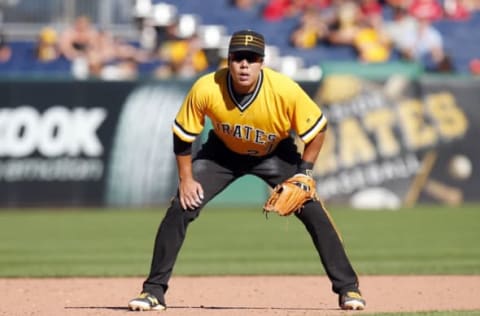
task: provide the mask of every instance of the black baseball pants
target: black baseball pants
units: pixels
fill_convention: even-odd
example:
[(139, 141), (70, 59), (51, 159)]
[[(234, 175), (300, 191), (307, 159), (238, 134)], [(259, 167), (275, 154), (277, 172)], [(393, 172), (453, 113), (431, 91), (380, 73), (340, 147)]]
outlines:
[[(255, 157), (236, 154), (227, 149), (219, 139), (211, 132), (207, 141), (197, 154), (193, 161), (193, 170), (195, 179), (202, 184), (204, 191), (204, 199), (201, 206), (194, 210), (184, 210), (181, 206), (177, 195), (172, 201), (158, 229), (155, 241), (150, 273), (143, 285), (143, 291), (148, 292), (163, 300), (176, 259), (185, 238), (188, 225), (199, 215), (201, 209), (213, 198), (235, 180), (244, 175), (251, 174), (259, 177), (268, 183), (272, 187), (295, 174), (299, 162), (301, 158), (292, 139), (283, 140), (274, 152), (267, 157)], [(304, 224), (311, 237), (327, 275), (332, 283), (332, 290), (336, 293), (341, 294), (351, 290), (358, 290), (358, 281), (357, 276), (346, 254), (340, 237), (327, 211), (319, 201), (311, 201), (306, 203), (301, 212), (294, 214)]]

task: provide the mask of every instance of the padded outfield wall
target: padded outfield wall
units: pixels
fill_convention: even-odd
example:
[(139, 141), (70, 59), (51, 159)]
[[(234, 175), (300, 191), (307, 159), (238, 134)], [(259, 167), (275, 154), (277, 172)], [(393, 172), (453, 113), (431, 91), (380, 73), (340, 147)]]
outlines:
[[(177, 183), (175, 163), (172, 151), (171, 123), (192, 81), (146, 81), (124, 82), (51, 80), (0, 80), (0, 207), (73, 206), (99, 206), (120, 207), (165, 205), (175, 192)], [(478, 109), (480, 81), (471, 78), (391, 76), (369, 78), (365, 76), (329, 72), (321, 82), (304, 82), (300, 83), (322, 108), (329, 118), (328, 137), (315, 170), (319, 193), (329, 203), (354, 204), (360, 207), (393, 207), (428, 202), (452, 205), (479, 200), (480, 174), (478, 170), (480, 158), (478, 139), (480, 135), (480, 115)], [(241, 179), (212, 202), (217, 203), (261, 205), (269, 190), (259, 179), (248, 176)]]

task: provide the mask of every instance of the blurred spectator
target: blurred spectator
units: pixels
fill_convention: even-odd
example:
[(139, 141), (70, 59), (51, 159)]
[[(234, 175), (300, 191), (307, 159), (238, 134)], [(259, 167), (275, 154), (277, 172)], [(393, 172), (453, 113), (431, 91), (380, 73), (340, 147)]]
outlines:
[(142, 49), (136, 47), (115, 36), (110, 32), (106, 30), (100, 30), (98, 40), (96, 44), (96, 49), (89, 54), (90, 70), (91, 75), (106, 79), (112, 80), (133, 79), (138, 75), (138, 64), (149, 61), (150, 59), (150, 54)]
[(292, 7), (294, 7), (296, 11), (296, 12), (301, 13), (308, 9), (313, 9), (322, 11), (328, 8), (332, 5), (332, 1), (336, 1), (334, 0), (291, 0), (292, 4)]
[(83, 57), (87, 56), (94, 50), (99, 38), (99, 34), (95, 27), (91, 23), (90, 18), (86, 16), (80, 16), (75, 19), (74, 24), (63, 31), (60, 37), (60, 49), (62, 54), (68, 59), (72, 61), (78, 57)]
[(408, 7), (409, 3), (410, 5), (411, 0), (384, 0), (385, 4), (392, 7)]
[(115, 73), (118, 75), (118, 79), (130, 79), (137, 74), (138, 63), (145, 61), (149, 58), (147, 53), (123, 41), (116, 37), (110, 32), (106, 30), (99, 30), (93, 25), (87, 16), (79, 16), (75, 20), (73, 25), (65, 30), (60, 37), (60, 49), (62, 54), (72, 62), (72, 71), (77, 73), (76, 77), (84, 78), (90, 76), (102, 78), (107, 77), (112, 80)]
[(159, 59), (162, 63), (155, 71), (154, 75), (158, 78), (178, 77), (183, 78), (191, 78), (207, 70), (210, 65), (205, 51), (202, 47), (202, 43), (198, 33), (198, 22), (196, 17), (187, 15), (179, 15), (167, 25), (163, 27), (163, 31), (158, 39), (158, 47), (156, 54)]
[(465, 5), (469, 10), (469, 11), (473, 13), (474, 11), (476, 12), (480, 11), (480, 0), (464, 0)]
[(306, 10), (311, 9), (319, 10), (327, 9), (331, 4), (331, 0), (268, 0), (264, 6), (262, 11), (262, 15), (265, 20), (270, 22), (279, 21), (285, 18), (297, 17), (304, 13)]
[(207, 70), (209, 66), (207, 57), (200, 44), (198, 36), (194, 35), (186, 39), (179, 39), (168, 41), (161, 46), (159, 53), (161, 59), (166, 62), (156, 70), (155, 75), (158, 78), (178, 77), (183, 78), (193, 77)]
[(240, 10), (247, 11), (254, 10), (257, 6), (257, 5), (261, 3), (261, 1), (259, 0), (231, 0), (232, 6)]
[(409, 38), (414, 36), (417, 28), (417, 23), (416, 19), (408, 14), (407, 8), (400, 6), (394, 6), (393, 9), (393, 15), (392, 20), (386, 21), (384, 23), (382, 29), (385, 35), (389, 40), (390, 44), (393, 48), (399, 52), (403, 51), (408, 45)]
[(361, 11), (364, 16), (374, 16), (381, 15), (382, 13), (382, 7), (379, 1), (377, 0), (360, 0), (360, 7)]
[(471, 74), (474, 75), (480, 75), (480, 58), (473, 58), (469, 63), (469, 69)]
[(95, 26), (92, 25), (89, 17), (85, 16), (78, 16), (75, 20), (72, 26), (65, 29), (60, 35), (59, 44), (61, 54), (72, 63), (72, 73), (75, 78), (80, 79), (85, 79), (92, 75), (97, 75), (101, 68), (99, 53), (97, 49), (100, 39), (99, 34)]
[(310, 49), (315, 47), (318, 43), (320, 41), (327, 37), (328, 31), (328, 26), (327, 21), (325, 21), (318, 11), (314, 8), (308, 8), (302, 15), (298, 25), (292, 32), (290, 36), (290, 42), (293, 47), (304, 49)]
[(445, 0), (443, 5), (445, 14), (449, 19), (456, 20), (465, 20), (469, 19), (471, 15), (469, 6), (468, 1), (464, 0)]
[(58, 44), (58, 35), (56, 31), (51, 27), (45, 27), (41, 29), (41, 30), (38, 36), (35, 51), (35, 55), (37, 60), (43, 62), (50, 62), (56, 60), (60, 57), (60, 50)]
[(359, 23), (361, 16), (361, 12), (357, 2), (349, 0), (337, 0), (335, 4), (335, 20), (333, 23), (333, 27), (330, 31), (328, 36), (328, 40), (331, 44), (340, 45), (349, 45), (353, 46), (354, 38), (359, 28)]
[(415, 17), (418, 17), (423, 19), (427, 19), (431, 21), (439, 20), (443, 18), (443, 9), (437, 0), (412, 0), (408, 8), (409, 14)]
[(359, 24), (359, 28), (354, 37), (353, 43), (358, 55), (359, 61), (367, 63), (378, 63), (387, 62), (390, 57), (391, 49), (389, 44), (389, 40), (384, 33), (380, 31), (372, 25), (376, 22), (364, 18)]
[(381, 25), (383, 18), (383, 12), (382, 7), (379, 1), (380, 0), (361, 0), (360, 3), (360, 9), (363, 19), (367, 19), (371, 25), (375, 28), (381, 27)]
[(428, 71), (449, 72), (453, 71), (453, 67), (449, 56), (445, 53), (443, 45), (443, 38), (440, 32), (432, 26), (432, 19), (436, 18), (437, 14), (432, 14), (433, 11), (424, 10), (412, 11), (417, 13), (414, 17), (416, 20), (414, 28), (407, 33), (403, 33), (398, 41), (399, 45), (397, 48), (401, 54), (403, 58), (422, 63)]
[(332, 4), (332, 0), (292, 0), (293, 4), (293, 5), (296, 9), (297, 12), (301, 13), (309, 9), (314, 9), (318, 11), (322, 11), (328, 9)]
[(0, 63), (4, 63), (8, 62), (11, 58), (12, 54), (12, 50), (7, 40), (6, 35), (2, 32), (0, 32)]
[(295, 3), (295, 0), (269, 0), (264, 7), (262, 13), (264, 20), (271, 22), (280, 21), (286, 18), (292, 17), (300, 13), (298, 8)]

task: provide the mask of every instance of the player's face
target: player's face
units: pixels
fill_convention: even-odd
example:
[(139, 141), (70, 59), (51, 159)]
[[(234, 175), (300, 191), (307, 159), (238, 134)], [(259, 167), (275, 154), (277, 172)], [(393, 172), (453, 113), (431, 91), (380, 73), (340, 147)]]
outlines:
[(229, 55), (229, 68), (233, 83), (233, 87), (237, 93), (247, 93), (252, 92), (258, 79), (261, 69), (263, 66), (263, 57), (257, 54), (251, 52), (244, 51), (240, 52), (236, 52)]

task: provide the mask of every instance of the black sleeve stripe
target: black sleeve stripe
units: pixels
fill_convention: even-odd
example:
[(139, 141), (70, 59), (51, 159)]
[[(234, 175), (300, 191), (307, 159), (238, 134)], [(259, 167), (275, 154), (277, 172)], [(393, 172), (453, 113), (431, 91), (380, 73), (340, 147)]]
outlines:
[(304, 133), (298, 136), (301, 138), (305, 137), (308, 134), (314, 129), (316, 128), (319, 123), (323, 120), (324, 116), (323, 113), (312, 126), (310, 129), (309, 129)]
[(196, 137), (200, 134), (198, 133), (192, 133), (185, 130), (177, 121), (176, 119), (173, 124), (185, 135), (189, 137)]

